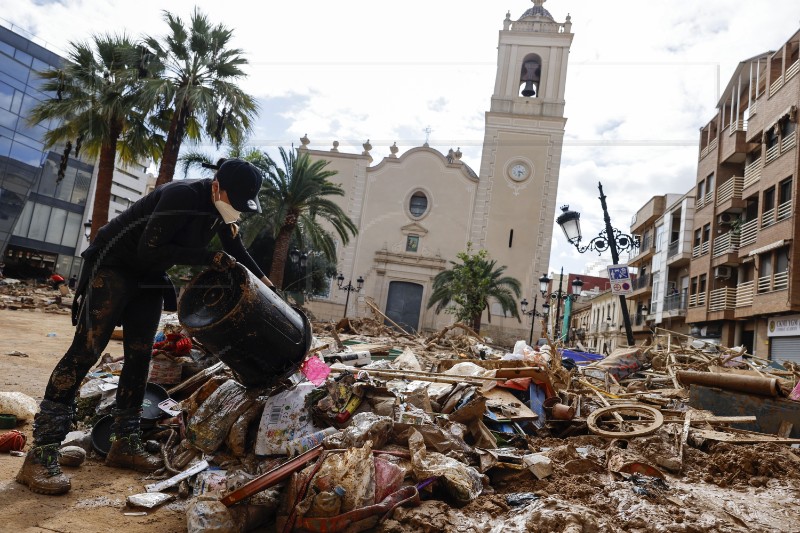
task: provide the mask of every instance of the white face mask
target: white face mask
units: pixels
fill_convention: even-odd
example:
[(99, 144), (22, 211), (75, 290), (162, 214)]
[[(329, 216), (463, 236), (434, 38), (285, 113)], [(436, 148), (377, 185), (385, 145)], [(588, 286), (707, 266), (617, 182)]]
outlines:
[(240, 212), (236, 210), (229, 204), (218, 198), (214, 200), (214, 204), (223, 220), (226, 224), (230, 224), (237, 221), (240, 216)]

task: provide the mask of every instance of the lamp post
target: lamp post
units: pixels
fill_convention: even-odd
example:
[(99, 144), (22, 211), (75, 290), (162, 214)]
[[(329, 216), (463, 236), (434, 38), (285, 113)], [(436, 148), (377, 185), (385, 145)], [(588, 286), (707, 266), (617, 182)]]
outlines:
[[(535, 317), (539, 317), (546, 318), (549, 310), (549, 304), (545, 301), (542, 306), (543, 310), (542, 313), (536, 310), (538, 298), (538, 294), (534, 293), (534, 301), (533, 306), (529, 312), (527, 309), (528, 302), (526, 298), (520, 302), (522, 310), (522, 314), (531, 317), (531, 325), (528, 345), (532, 346), (532, 341), (535, 321)], [(545, 273), (539, 280), (540, 286), (539, 291), (543, 296), (547, 292), (549, 279)]]
[(350, 293), (354, 291), (356, 292), (360, 292), (364, 283), (364, 279), (360, 276), (356, 281), (358, 286), (354, 287), (352, 284), (350, 279), (346, 285), (344, 285), (344, 277), (342, 273), (339, 273), (337, 280), (339, 289), (342, 290), (347, 291), (347, 295), (346, 300), (344, 311), (343, 318), (347, 318), (347, 311), (349, 303)]
[[(602, 183), (598, 182), (598, 188), (600, 193), (599, 197), (604, 215), (605, 228), (585, 246), (581, 246), (580, 212), (570, 211), (568, 204), (562, 207), (563, 212), (556, 220), (561, 227), (569, 243), (573, 244), (580, 253), (590, 250), (597, 251), (599, 255), (606, 250), (610, 250), (613, 264), (617, 265), (619, 261), (619, 251), (630, 250), (638, 246), (638, 239), (623, 233), (612, 227), (606, 204), (606, 197), (603, 192)], [(624, 294), (619, 295), (622, 315), (626, 331), (628, 345), (632, 347), (635, 343), (632, 332), (630, 318)]]
[(295, 246), (289, 251), (289, 258), (292, 266), (291, 270), (295, 278), (295, 280), (283, 289), (288, 292), (289, 287), (296, 285), (308, 278), (305, 276), (308, 257), (305, 252), (301, 253)]
[[(560, 272), (559, 285), (558, 290), (553, 292), (548, 297), (546, 294), (548, 285), (551, 280), (545, 273), (540, 280), (541, 292), (543, 296), (555, 302), (557, 306), (555, 318), (557, 328), (561, 310), (561, 302), (569, 299), (574, 302), (580, 295), (584, 282), (577, 276), (572, 283), (572, 295), (563, 291), (563, 266)], [(559, 339), (562, 337), (562, 333), (559, 333)]]
[(84, 235), (88, 243), (90, 240), (92, 224), (92, 220), (90, 219), (83, 224), (84, 228)]

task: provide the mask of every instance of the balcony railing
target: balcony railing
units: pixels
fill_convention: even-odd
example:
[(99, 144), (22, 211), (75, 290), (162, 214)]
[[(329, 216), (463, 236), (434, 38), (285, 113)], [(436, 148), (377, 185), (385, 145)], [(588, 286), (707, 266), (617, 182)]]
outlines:
[(773, 291), (784, 290), (788, 289), (788, 270), (778, 273), (773, 276), (773, 284), (772, 289)]
[(778, 157), (779, 153), (780, 146), (776, 141), (776, 144), (771, 147), (767, 149), (766, 153), (765, 162), (768, 163), (772, 161)]
[(717, 205), (729, 200), (742, 198), (742, 194), (744, 178), (739, 176), (735, 176), (721, 184), (718, 190), (717, 200), (716, 201)]
[(782, 86), (784, 82), (784, 78), (781, 74), (770, 86), (770, 95), (772, 95), (776, 93)]
[(701, 293), (696, 293), (689, 296), (688, 306), (689, 308), (705, 306), (706, 300), (706, 292), (699, 292)]
[(749, 107), (749, 115), (750, 117), (754, 116), (757, 112), (759, 107), (759, 103), (757, 100), (752, 102), (751, 103)]
[(795, 145), (796, 141), (796, 131), (789, 134), (782, 139), (781, 144), (781, 151), (782, 153), (787, 151)]
[(729, 134), (732, 135), (738, 131), (744, 131), (746, 130), (745, 126), (746, 122), (742, 119), (731, 122), (729, 129)]
[(787, 81), (796, 74), (800, 69), (800, 60), (796, 60), (789, 68), (788, 67), (785, 74), (785, 78)]
[(702, 243), (693, 247), (692, 257), (695, 258), (705, 254), (709, 252), (709, 240)]
[(670, 258), (674, 256), (678, 253), (680, 241), (676, 241), (669, 243), (667, 253), (667, 258)]
[(685, 310), (687, 307), (687, 291), (685, 288), (681, 293), (673, 294), (668, 296), (664, 298), (664, 306), (663, 308), (664, 312), (668, 312)]
[(769, 292), (772, 278), (771, 274), (766, 276), (762, 276), (757, 279), (757, 289), (758, 293)]
[(711, 205), (713, 202), (714, 196), (714, 192), (713, 190), (707, 192), (704, 199), (704, 205)]
[(756, 183), (760, 180), (761, 174), (761, 162), (760, 158), (748, 164), (745, 168), (744, 175), (743, 188), (746, 188)]
[(700, 159), (704, 158), (709, 153), (716, 149), (718, 144), (718, 140), (714, 137), (705, 148), (701, 149), (700, 154)]
[(714, 241), (712, 257), (718, 257), (730, 253), (736, 252), (739, 248), (740, 234), (730, 231), (717, 237)]
[(740, 247), (742, 247), (753, 243), (756, 241), (758, 233), (758, 219), (753, 219), (742, 224), (740, 228)]
[(792, 213), (792, 201), (790, 200), (783, 203), (778, 206), (777, 215), (777, 221), (780, 221), (790, 217)]
[(764, 228), (773, 225), (775, 222), (775, 209), (773, 208), (768, 210), (767, 210), (762, 213), (761, 222), (761, 227)]
[(721, 311), (735, 308), (736, 302), (735, 288), (721, 288), (710, 291), (708, 311), (712, 312), (717, 311)]
[(645, 275), (640, 275), (632, 282), (633, 290), (638, 290), (643, 289), (649, 287), (651, 278), (650, 274), (643, 274)]
[(754, 281), (740, 282), (736, 289), (736, 307), (743, 307), (752, 305), (754, 297)]

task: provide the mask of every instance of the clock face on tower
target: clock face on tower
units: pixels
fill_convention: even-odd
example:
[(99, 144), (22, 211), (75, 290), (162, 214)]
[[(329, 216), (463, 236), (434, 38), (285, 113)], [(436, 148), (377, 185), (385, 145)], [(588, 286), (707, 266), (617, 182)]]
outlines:
[(508, 177), (517, 182), (521, 182), (527, 180), (531, 175), (531, 167), (526, 161), (516, 160), (510, 163), (507, 167), (507, 171)]

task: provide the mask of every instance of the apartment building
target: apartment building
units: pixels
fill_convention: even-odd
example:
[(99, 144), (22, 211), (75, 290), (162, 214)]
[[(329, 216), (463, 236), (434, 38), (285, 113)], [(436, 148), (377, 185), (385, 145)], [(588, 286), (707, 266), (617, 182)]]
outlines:
[(724, 346), (745, 345), (750, 353), (778, 360), (800, 360), (800, 271), (796, 267), (799, 247), (792, 241), (799, 228), (794, 203), (798, 190), (797, 109), (800, 101), (800, 31), (791, 36), (778, 50), (761, 54), (740, 62), (723, 92), (714, 117), (701, 128), (690, 263), (686, 320), (695, 335), (719, 340)]

